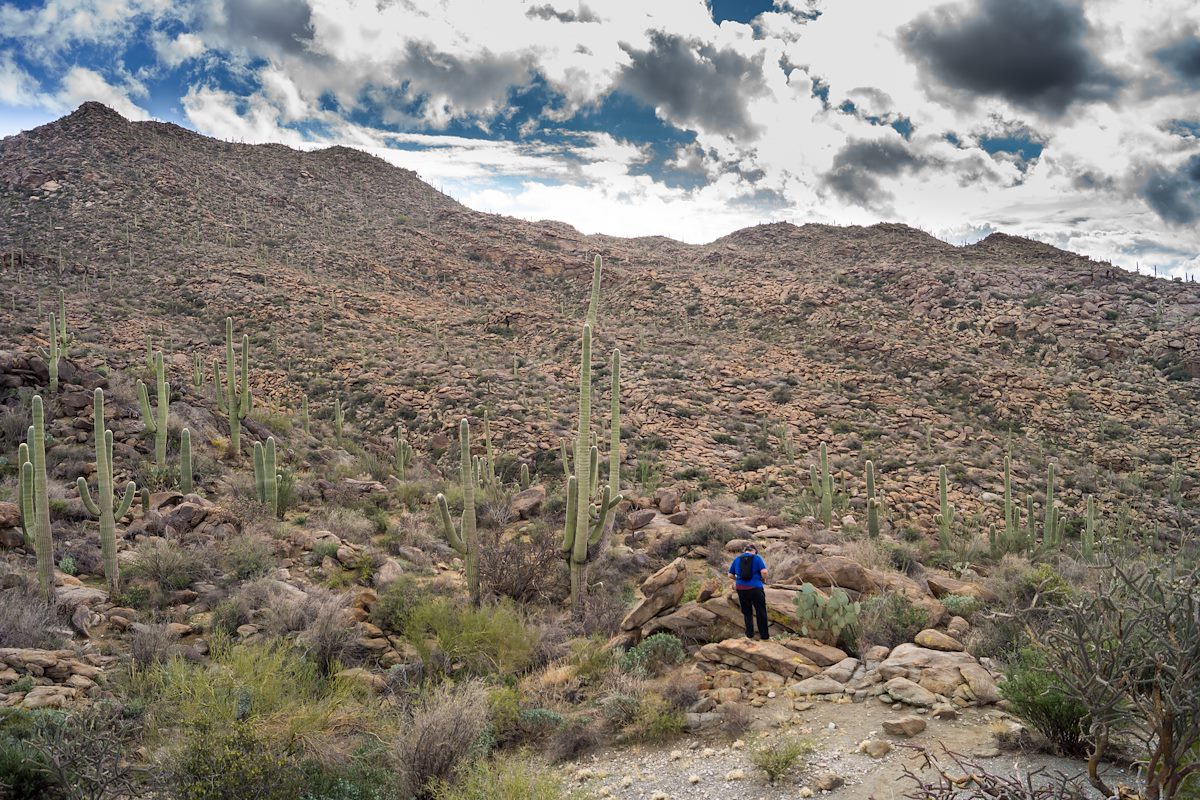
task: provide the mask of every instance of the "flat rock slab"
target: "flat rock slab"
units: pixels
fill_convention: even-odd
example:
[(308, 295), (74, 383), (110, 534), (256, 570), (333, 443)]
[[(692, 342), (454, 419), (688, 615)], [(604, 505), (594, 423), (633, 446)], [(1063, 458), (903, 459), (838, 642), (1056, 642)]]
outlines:
[(926, 729), (927, 725), (926, 721), (922, 718), (914, 715), (909, 715), (895, 719), (883, 721), (882, 726), (884, 731), (891, 735), (907, 737), (911, 737), (920, 733)]

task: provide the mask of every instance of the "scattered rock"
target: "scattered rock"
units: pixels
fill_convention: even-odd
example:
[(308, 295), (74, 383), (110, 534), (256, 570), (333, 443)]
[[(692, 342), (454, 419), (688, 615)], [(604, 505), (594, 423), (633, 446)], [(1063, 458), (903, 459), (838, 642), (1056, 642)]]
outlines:
[(948, 635), (939, 631), (931, 629), (926, 629), (919, 632), (914, 638), (915, 643), (924, 647), (940, 651), (955, 652), (964, 650), (963, 646), (960, 642)]
[(882, 726), (886, 733), (897, 736), (911, 737), (922, 732), (926, 729), (927, 723), (923, 718), (913, 715), (909, 715), (900, 718), (883, 721)]

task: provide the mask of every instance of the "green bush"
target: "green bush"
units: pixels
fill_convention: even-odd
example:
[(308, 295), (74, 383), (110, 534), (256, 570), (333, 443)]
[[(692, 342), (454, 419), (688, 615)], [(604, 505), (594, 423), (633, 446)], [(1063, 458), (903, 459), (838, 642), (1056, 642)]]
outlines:
[(1011, 703), (1015, 714), (1045, 737), (1065, 755), (1076, 757), (1086, 756), (1089, 748), (1085, 735), (1084, 720), (1086, 709), (1082, 704), (1068, 697), (1062, 685), (1049, 670), (1046, 655), (1035, 648), (1023, 648), (1014, 655), (1006, 674), (1006, 680), (998, 685), (1002, 696)]
[(942, 596), (941, 601), (943, 605), (950, 614), (954, 616), (958, 616), (969, 619), (979, 610), (980, 606), (979, 600), (974, 597), (963, 595), (951, 595)]
[(661, 743), (677, 737), (684, 732), (686, 717), (683, 711), (674, 707), (664, 698), (654, 695), (647, 695), (642, 700), (633, 720), (626, 725), (623, 732), (626, 739), (633, 742)]
[(319, 761), (307, 761), (300, 765), (300, 783), (304, 788), (298, 800), (393, 800), (400, 797), (397, 778), (386, 763), (386, 753), (381, 752), (378, 745), (357, 752), (348, 762), (329, 765)]
[(435, 800), (565, 800), (571, 796), (556, 773), (515, 759), (495, 759), (477, 762), (467, 769), (452, 783), (442, 781), (436, 784), (432, 793)]
[(151, 538), (138, 545), (133, 562), (128, 571), (131, 577), (138, 577), (150, 580), (167, 592), (186, 588), (203, 576), (205, 571), (205, 566), (195, 555), (174, 543), (155, 538)]
[(626, 651), (621, 658), (622, 670), (645, 677), (657, 675), (669, 667), (682, 663), (687, 656), (681, 641), (676, 637), (667, 633), (657, 633), (648, 637), (634, 647)]
[(44, 762), (40, 753), (27, 743), (34, 733), (34, 721), (32, 713), (3, 708), (0, 712), (0, 796), (8, 800), (55, 800), (62, 796), (62, 790), (43, 770)]
[(269, 541), (262, 537), (246, 535), (235, 538), (228, 543), (224, 557), (224, 567), (226, 572), (238, 580), (247, 580), (267, 575), (275, 566), (273, 547)]
[(249, 722), (236, 721), (225, 729), (201, 728), (190, 733), (182, 750), (164, 765), (165, 781), (171, 796), (179, 800), (241, 800), (252, 797), (258, 800), (294, 800), (299, 793), (297, 766), (284, 755), (274, 751), (254, 731)]
[(411, 610), (404, 628), (405, 637), (413, 644), (427, 664), (432, 663), (433, 650), (430, 646), (431, 640), (444, 663), (461, 666), (463, 672), (479, 675), (519, 673), (530, 665), (537, 639), (534, 633), (526, 628), (520, 615), (513, 605), (506, 602), (492, 607), (474, 608), (459, 606), (444, 598), (417, 604)]
[(794, 768), (801, 757), (813, 751), (814, 745), (810, 739), (786, 738), (785, 739), (753, 748), (750, 752), (750, 762), (764, 772), (770, 785), (775, 785), (778, 780)]
[(880, 645), (892, 648), (899, 644), (912, 641), (913, 636), (928, 626), (929, 619), (926, 611), (915, 605), (904, 595), (899, 593), (885, 593), (867, 598), (861, 602), (858, 624), (855, 630), (855, 640), (859, 654), (873, 646)]

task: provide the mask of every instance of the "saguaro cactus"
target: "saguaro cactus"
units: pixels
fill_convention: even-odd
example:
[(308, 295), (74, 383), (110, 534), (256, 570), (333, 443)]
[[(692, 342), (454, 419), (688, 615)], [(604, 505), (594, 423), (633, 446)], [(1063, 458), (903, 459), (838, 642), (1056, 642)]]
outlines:
[(276, 445), (273, 437), (268, 437), (265, 448), (261, 442), (255, 442), (253, 449), (253, 456), (256, 492), (259, 502), (267, 506), (274, 515), (278, 515), (279, 509), (278, 480), (279, 476), (277, 468)]
[(879, 512), (881, 503), (876, 497), (874, 467), (873, 462), (869, 459), (866, 463), (866, 490), (867, 526), (869, 538), (877, 538), (880, 534)]
[(819, 508), (822, 521), (827, 528), (832, 525), (832, 507), (833, 485), (832, 478), (828, 464), (827, 445), (822, 441), (819, 451), (819, 471), (816, 465), (810, 466), (810, 484), (815, 497), (819, 504)]
[(308, 399), (306, 394), (301, 396), (301, 424), (305, 434), (310, 436), (310, 421)]
[(166, 382), (162, 351), (157, 351), (153, 360), (156, 384), (157, 406), (152, 411), (147, 388), (140, 379), (137, 383), (137, 391), (145, 430), (155, 436), (155, 462), (160, 467), (165, 466), (166, 460), (167, 432), (167, 421), (169, 409), (170, 385)]
[(26, 459), (21, 466), (21, 508), (24, 527), (32, 539), (36, 556), (39, 585), (43, 597), (49, 601), (53, 588), (53, 546), (48, 497), (45, 450), (45, 427), (43, 402), (40, 395), (34, 395), (31, 402), (33, 424), (28, 428), (27, 435)]
[(180, 476), (179, 487), (182, 494), (190, 494), (193, 490), (193, 471), (190, 434), (189, 428), (183, 428), (180, 435)]
[(444, 494), (439, 493), (436, 498), (444, 532), (449, 543), (465, 560), (470, 603), (478, 608), (480, 601), (480, 589), (478, 565), (478, 543), (476, 533), (476, 517), (475, 498), (476, 478), (470, 448), (470, 433), (468, 420), (464, 417), (459, 424), (460, 452), (460, 472), (463, 495), (463, 509), (461, 529), (456, 528), (451, 518), (447, 501)]
[(340, 397), (335, 396), (334, 407), (334, 418), (335, 440), (338, 445), (342, 445), (344, 419), (342, 405), (341, 407)]
[(592, 327), (585, 324), (583, 329), (579, 397), (579, 424), (575, 447), (574, 465), (575, 473), (568, 478), (566, 520), (562, 550), (569, 560), (571, 575), (571, 604), (577, 603), (586, 593), (586, 569), (590, 547), (599, 541), (605, 530), (608, 515), (620, 498), (611, 496), (611, 484), (605, 486), (598, 504), (593, 505), (594, 488), (597, 482), (599, 457), (598, 448), (591, 445), (591, 357)]
[(602, 269), (602, 258), (598, 253), (594, 259), (591, 293), (587, 315), (586, 323), (594, 329), (596, 329)]
[(1094, 497), (1090, 494), (1087, 497), (1085, 523), (1081, 538), (1081, 553), (1085, 561), (1091, 561), (1094, 555), (1095, 541), (1095, 531), (1096, 513)]
[(239, 381), (235, 368), (233, 337), (233, 322), (231, 317), (226, 317), (226, 381), (222, 397), (222, 381), (219, 366), (214, 362), (214, 373), (218, 406), (221, 413), (228, 417), (230, 429), (230, 450), (233, 458), (241, 458), (240, 435), (241, 420), (246, 418), (252, 409), (253, 401), (248, 379), (248, 359), (249, 343), (248, 336), (243, 334), (241, 345), (241, 376)]
[(1043, 529), (1043, 544), (1048, 547), (1058, 547), (1061, 543), (1061, 531), (1059, 512), (1054, 497), (1054, 466), (1051, 462), (1047, 467), (1047, 472)]
[(490, 415), (486, 409), (483, 417), (485, 454), (481, 474), (481, 481), (485, 488), (492, 489), (498, 485), (495, 469), (495, 460), (490, 429)]
[(59, 384), (59, 363), (61, 354), (55, 314), (51, 313), (48, 318), (49, 333), (47, 343), (47, 350), (43, 352), (48, 367), (49, 379), (49, 389), (52, 394), (57, 393)]
[(194, 354), (192, 369), (192, 384), (195, 388), (199, 388), (203, 387), (204, 379), (204, 373), (203, 360), (200, 353)]
[(400, 435), (397, 434), (394, 440), (393, 456), (394, 464), (394, 470), (397, 478), (402, 481), (406, 479), (407, 468), (411, 463), (413, 456), (413, 449), (408, 441)]
[[(621, 414), (620, 401), (620, 369), (621, 359), (620, 350), (615, 348), (612, 355), (610, 367), (611, 378), (610, 393), (610, 446), (608, 467), (609, 493), (610, 498), (616, 499), (620, 498), (620, 465), (621, 461), (620, 450)], [(607, 528), (611, 531), (615, 515), (610, 515)]]
[(60, 356), (64, 358), (68, 358), (68, 346), (74, 338), (69, 334), (65, 303), (65, 295), (64, 291), (60, 289), (60, 299), (57, 332), (57, 340)]
[(84, 476), (77, 479), (77, 486), (80, 497), (87, 511), (99, 520), (100, 538), (104, 570), (109, 594), (112, 598), (119, 594), (120, 585), (115, 532), (116, 521), (124, 517), (133, 502), (137, 485), (132, 481), (127, 482), (123, 493), (118, 500), (114, 492), (113, 439), (112, 431), (107, 429), (104, 422), (104, 399), (102, 389), (97, 388), (94, 393), (94, 432), (96, 451), (97, 493), (94, 501)]
[(936, 516), (936, 521), (939, 527), (939, 542), (942, 550), (948, 550), (951, 545), (951, 535), (955, 514), (955, 507), (948, 499), (948, 493), (947, 470), (945, 465), (941, 465), (939, 469), (939, 512)]

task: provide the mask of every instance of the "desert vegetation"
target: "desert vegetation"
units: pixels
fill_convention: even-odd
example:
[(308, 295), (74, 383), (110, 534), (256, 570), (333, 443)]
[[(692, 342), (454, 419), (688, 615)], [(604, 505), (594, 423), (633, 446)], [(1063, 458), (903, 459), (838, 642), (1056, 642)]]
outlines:
[[(0, 144), (0, 252), (13, 312), (0, 321), (0, 796), (18, 798), (456, 798), (683, 797), (700, 790), (759, 798), (855, 791), (872, 771), (911, 778), (911, 797), (949, 797), (964, 789), (1013, 797), (1194, 797), (1200, 790), (1200, 593), (1193, 531), (1199, 515), (1195, 288), (1134, 276), (1101, 280), (1082, 258), (1001, 237), (960, 253), (899, 229), (753, 229), (698, 249), (663, 241), (620, 241), (468, 212), (410, 176), (357, 153), (238, 147), (131, 124), (88, 105), (66, 119)], [(751, 541), (767, 561), (770, 641), (748, 640), (726, 570)], [(1075, 773), (1014, 773), (985, 753), (993, 744)], [(360, 176), (378, 208), (406, 210), (387, 226), (344, 185), (343, 171)], [(857, 715), (872, 721), (831, 767), (834, 735)], [(957, 752), (958, 724), (984, 734), (984, 755)], [(252, 178), (257, 199), (229, 190), (218, 163)], [(152, 204), (118, 186), (171, 186)], [(50, 152), (63, 164), (59, 179), (40, 181)], [(110, 155), (149, 147), (161, 163)], [(83, 177), (83, 152), (106, 177)], [(658, 771), (628, 766), (647, 753)], [(1043, 319), (1040, 296), (1061, 297)]]

